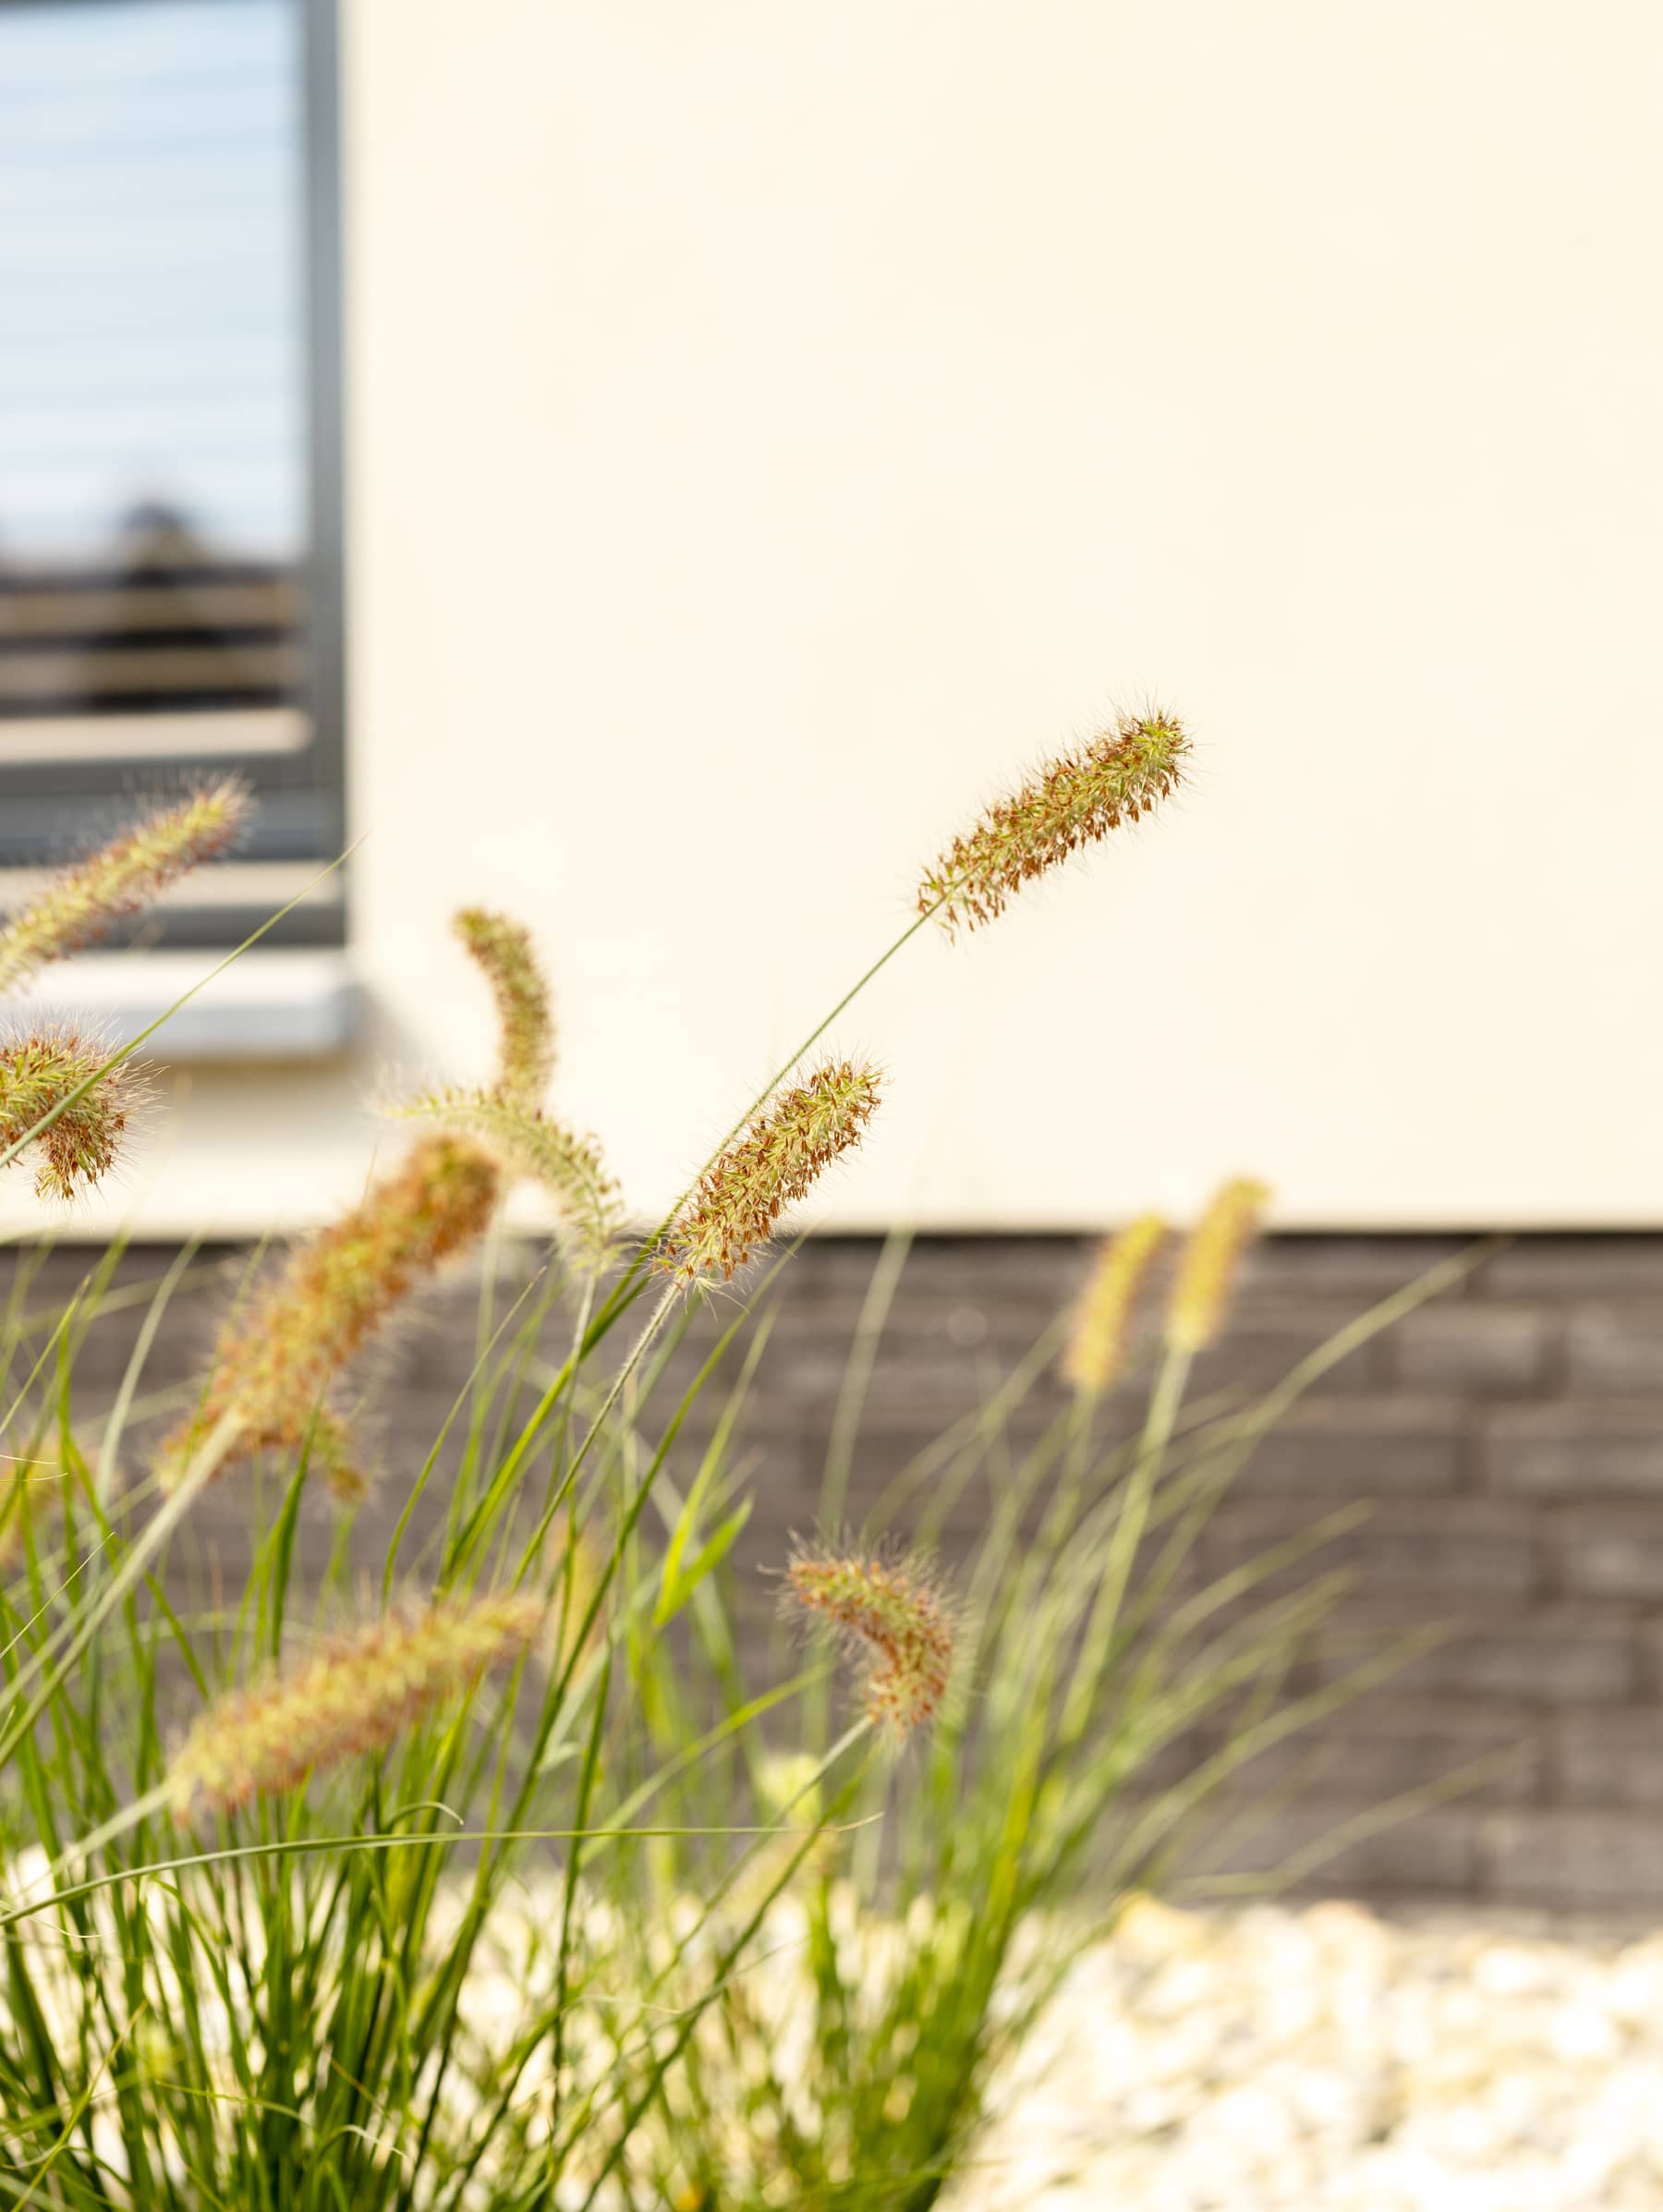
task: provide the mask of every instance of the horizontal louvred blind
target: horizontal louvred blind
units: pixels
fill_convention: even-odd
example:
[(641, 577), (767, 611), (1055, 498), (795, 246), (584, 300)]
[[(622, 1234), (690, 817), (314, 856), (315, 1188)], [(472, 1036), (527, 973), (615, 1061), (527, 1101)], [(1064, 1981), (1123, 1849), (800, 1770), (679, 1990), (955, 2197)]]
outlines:
[(0, 760), (64, 760), (111, 753), (128, 758), (294, 749), (307, 741), (301, 593), (294, 569), (269, 563), (237, 563), (178, 551), (116, 568), (80, 566), (0, 570)]

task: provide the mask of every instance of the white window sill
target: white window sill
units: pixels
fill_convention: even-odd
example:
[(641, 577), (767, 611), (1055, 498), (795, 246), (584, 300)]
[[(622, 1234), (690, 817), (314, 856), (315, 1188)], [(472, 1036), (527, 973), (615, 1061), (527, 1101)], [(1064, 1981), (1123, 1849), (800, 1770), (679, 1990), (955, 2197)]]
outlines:
[[(340, 1054), (355, 1041), (359, 995), (346, 955), (338, 950), (297, 949), (247, 952), (164, 1023), (144, 1050), (167, 1064), (322, 1060)], [(212, 970), (217, 957), (211, 949), (189, 951), (88, 953), (42, 971), (9, 1005), (13, 1016), (26, 1006), (57, 1018), (92, 1025), (114, 1044), (127, 1043)]]

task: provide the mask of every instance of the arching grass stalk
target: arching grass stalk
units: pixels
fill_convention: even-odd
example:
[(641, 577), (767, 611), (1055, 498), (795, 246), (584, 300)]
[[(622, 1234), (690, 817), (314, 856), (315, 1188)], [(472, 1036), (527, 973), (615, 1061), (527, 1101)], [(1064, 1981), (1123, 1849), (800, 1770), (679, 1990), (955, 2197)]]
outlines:
[[(581, 1466), (678, 1296), (731, 1277), (771, 1234), (784, 1208), (801, 1199), (831, 1163), (857, 1142), (879, 1100), (880, 1080), (874, 1070), (843, 1062), (818, 1068), (720, 1151), (668, 1228), (655, 1260), (673, 1280), (613, 1381), (579, 1448), (552, 1489), (541, 1526), (571, 1492)], [(504, 1485), (516, 1470), (554, 1399), (552, 1385), (521, 1435), (497, 1484)], [(530, 1545), (522, 1559), (522, 1577), (535, 1554)]]
[(734, 1123), (633, 1258), (624, 1282), (646, 1266), (703, 1176), (856, 998), (932, 919), (953, 923), (956, 902), (963, 902), (968, 926), (992, 918), (1019, 887), (1129, 819), (1135, 820), (1176, 786), (1190, 742), (1174, 717), (1158, 714), (1141, 719), (1123, 718), (1117, 729), (1051, 762), (1010, 799), (996, 803), (967, 835), (955, 841), (923, 881), (916, 917), (856, 980), (783, 1061)]
[[(642, 1280), (667, 1236), (706, 1176), (844, 1012), (937, 912), (934, 905), (916, 918), (855, 982), (773, 1073), (720, 1139), (656, 1225), (637, 1246), (632, 1257), (601, 1308), (596, 1326), (602, 1336), (644, 1287)], [(567, 1379), (564, 1368), (552, 1379), (516, 1441), (509, 1464), (516, 1473), (560, 1402)]]
[(939, 911), (943, 901), (938, 900), (916, 917), (868, 966), (783, 1062), (729, 1127), (658, 1223), (637, 1248), (618, 1287), (621, 1292), (649, 1264), (673, 1225), (693, 1196), (700, 1181), (831, 1028), (833, 1023)]
[[(30, 1919), (96, 1893), (201, 1869), (277, 1859), (319, 1857), (336, 1852), (379, 1853), (455, 1845), (585, 1841), (624, 1843), (667, 1837), (680, 1839), (749, 1837), (759, 1844), (780, 1836), (783, 1823), (618, 1825), (615, 1820), (583, 1830), (567, 1825), (517, 1829), (456, 1827), (434, 1832), (339, 1832), (276, 1838), (181, 1853), (131, 1866), (115, 1868), (15, 1903), (0, 1903), (0, 1934)], [(102, 1832), (73, 1844), (59, 1864), (66, 1872), (135, 1826), (143, 1814), (156, 1811), (156, 1803), (148, 1799), (141, 1809), (137, 1800)], [(867, 1732), (868, 1724), (862, 1720), (838, 1744), (827, 1763)], [(36, 1878), (45, 1880), (57, 1870), (56, 1864)]]
[[(1135, 821), (1177, 786), (1191, 744), (1177, 718), (1157, 711), (1143, 717), (1121, 717), (1117, 726), (1050, 762), (1017, 792), (987, 809), (969, 833), (957, 839), (926, 874), (917, 895), (918, 911), (788, 1054), (720, 1138), (654, 1228), (639, 1242), (601, 1313), (604, 1320), (633, 1296), (639, 1277), (653, 1264), (704, 1181), (840, 1017), (912, 940), (932, 921), (978, 923), (993, 918), (1019, 888), (1129, 820)], [(558, 1404), (558, 1378), (531, 1416), (516, 1447), (522, 1458)]]

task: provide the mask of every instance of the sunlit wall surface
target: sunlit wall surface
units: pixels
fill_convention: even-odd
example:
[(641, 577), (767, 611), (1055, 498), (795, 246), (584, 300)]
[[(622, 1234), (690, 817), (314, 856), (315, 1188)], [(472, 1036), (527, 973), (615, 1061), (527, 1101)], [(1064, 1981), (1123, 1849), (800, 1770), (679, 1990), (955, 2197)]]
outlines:
[(1663, 1221), (1656, 1128), (1663, 668), (1653, 647), (1663, 505), (1663, 13), (1636, 0), (1417, 0), (1364, 14), (1315, 0), (932, 0), (781, 8), (776, 0), (341, 0), (346, 412), (351, 943), (366, 1017), (355, 1054), (322, 1067), (205, 1068), (119, 1204), (155, 1227), (249, 1227), (327, 1211), (392, 1138), (355, 1101), (408, 1079), (477, 1076), (489, 1063), (489, 1011), (444, 918), (482, 896), (520, 910), (547, 946), (561, 998), (560, 1111), (598, 1133), (643, 1212), (667, 1202), (751, 1089), (908, 918), (921, 869), (1009, 776), (1123, 700), (1156, 691), (1194, 726), (1196, 772), (1179, 804), (1023, 898), (985, 937), (910, 946), (835, 1033), (885, 1063), (892, 1088), (857, 1163), (828, 1187), (827, 1216), (846, 1224), (1063, 1229), (1195, 1202), (1222, 1173), (1262, 1173), (1288, 1225), (1612, 1226)]

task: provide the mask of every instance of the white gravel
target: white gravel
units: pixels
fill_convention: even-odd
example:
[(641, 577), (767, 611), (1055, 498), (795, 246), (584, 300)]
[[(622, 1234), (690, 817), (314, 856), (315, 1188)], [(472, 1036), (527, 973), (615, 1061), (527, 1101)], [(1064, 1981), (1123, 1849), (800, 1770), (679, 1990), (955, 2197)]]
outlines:
[(1078, 2212), (1115, 2206), (1146, 2212), (1635, 2212), (1663, 2207), (1663, 1939), (1533, 1932), (1463, 1920), (1387, 1921), (1355, 1905), (1259, 1906), (1231, 1914), (1184, 1913), (1145, 1900), (1132, 1909), (1115, 1939), (1083, 1954), (1010, 2084), (1010, 2109), (986, 2137), (978, 2170), (951, 2193), (952, 2212)]
[[(1130, 1906), (1112, 1939), (1083, 1951), (1010, 2076), (997, 2086), (998, 2112), (979, 2143), (977, 2163), (942, 2195), (948, 2212), (1663, 2212), (1663, 1937), (1451, 1915), (1386, 1918), (1353, 1904), (1257, 1905), (1235, 1912), (1186, 1912), (1145, 1898)], [(504, 1962), (471, 1976), (464, 2009), (484, 2044), (511, 2039), (524, 2016), (528, 1934), (552, 1923), (552, 1906), (532, 1892), (504, 1916)], [(800, 1954), (787, 1912), (761, 1975), (784, 2024), (802, 1996)], [(43, 1944), (36, 1961), (48, 1996), (67, 1954)], [(886, 1928), (868, 1924), (874, 1974), (883, 1973)], [(789, 2037), (779, 2037), (771, 2055), (789, 2071)]]

